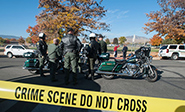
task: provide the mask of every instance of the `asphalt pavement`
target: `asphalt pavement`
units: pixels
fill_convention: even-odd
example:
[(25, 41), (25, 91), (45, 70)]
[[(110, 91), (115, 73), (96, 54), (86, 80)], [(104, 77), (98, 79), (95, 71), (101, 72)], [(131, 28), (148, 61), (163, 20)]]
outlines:
[[(0, 80), (15, 82), (27, 83), (32, 84), (43, 85), (56, 87), (60, 87), (77, 89), (94, 91), (123, 94), (130, 95), (144, 96), (162, 98), (185, 100), (185, 74), (184, 70), (185, 66), (185, 60), (154, 60), (152, 64), (157, 67), (160, 77), (157, 81), (153, 83), (141, 78), (140, 79), (136, 79), (128, 77), (114, 77), (114, 79), (110, 80), (103, 79), (101, 76), (96, 76), (96, 79), (94, 81), (85, 79), (83, 74), (78, 74), (78, 85), (74, 86), (72, 84), (72, 79), (70, 79), (71, 82), (68, 86), (64, 85), (64, 74), (60, 71), (58, 75), (56, 76), (58, 80), (57, 82), (51, 82), (50, 79), (49, 72), (45, 70), (45, 75), (48, 77), (40, 77), (39, 74), (32, 74), (26, 70), (23, 70), (22, 67), (26, 58), (14, 58), (10, 59), (5, 56), (1, 55), (0, 58)], [(92, 110), (75, 108), (56, 106), (33, 103), (24, 102), (1, 99), (0, 102), (0, 112), (8, 112), (23, 111), (28, 110), (32, 112), (48, 112), (52, 111), (59, 112), (85, 112), (96, 111)], [(84, 68), (84, 72), (88, 72), (85, 70)]]

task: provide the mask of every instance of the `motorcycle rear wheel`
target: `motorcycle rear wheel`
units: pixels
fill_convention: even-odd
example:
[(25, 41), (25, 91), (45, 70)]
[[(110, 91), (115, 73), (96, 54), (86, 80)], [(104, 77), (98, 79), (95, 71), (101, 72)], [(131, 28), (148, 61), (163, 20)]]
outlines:
[(155, 82), (158, 78), (158, 76), (156, 68), (153, 66), (151, 66), (151, 67), (153, 71), (153, 75), (152, 72), (149, 68), (148, 73), (147, 77), (146, 77), (149, 82)]
[(110, 79), (114, 78), (114, 75), (110, 75), (102, 74), (101, 76), (105, 79), (111, 80)]

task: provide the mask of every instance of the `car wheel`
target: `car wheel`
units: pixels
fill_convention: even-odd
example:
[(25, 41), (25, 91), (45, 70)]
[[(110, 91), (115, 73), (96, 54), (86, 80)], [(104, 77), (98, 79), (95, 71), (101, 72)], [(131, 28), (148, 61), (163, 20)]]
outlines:
[(12, 58), (13, 56), (14, 55), (10, 52), (7, 54), (8, 58)]
[(173, 54), (171, 58), (171, 59), (176, 60), (179, 58), (178, 54)]

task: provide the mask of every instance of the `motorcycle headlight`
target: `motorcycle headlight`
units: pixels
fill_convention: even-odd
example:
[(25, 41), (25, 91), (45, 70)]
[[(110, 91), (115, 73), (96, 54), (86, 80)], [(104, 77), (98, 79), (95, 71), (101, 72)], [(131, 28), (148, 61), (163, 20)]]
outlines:
[(146, 65), (143, 66), (146, 68), (150, 67), (146, 64)]

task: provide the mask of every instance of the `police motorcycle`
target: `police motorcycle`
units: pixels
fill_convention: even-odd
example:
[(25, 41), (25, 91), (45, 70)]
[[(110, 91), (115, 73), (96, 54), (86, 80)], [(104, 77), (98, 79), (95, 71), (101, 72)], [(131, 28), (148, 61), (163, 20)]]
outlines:
[(145, 78), (150, 82), (155, 82), (158, 78), (157, 70), (156, 67), (150, 64), (152, 61), (152, 56), (150, 56), (150, 51), (152, 50), (148, 47), (140, 47), (139, 49), (135, 51), (135, 55), (132, 57), (126, 60), (116, 60), (115, 58), (115, 61), (108, 61), (101, 63), (101, 64), (96, 72), (96, 74), (100, 75), (104, 78), (107, 79), (111, 79), (115, 77), (113, 76), (127, 76), (135, 78), (139, 78), (140, 77)]
[[(27, 52), (23, 54), (23, 57), (28, 59), (24, 62), (23, 69), (27, 70), (31, 73), (34, 74), (38, 74), (39, 72), (39, 63), (40, 63), (38, 58), (37, 60), (35, 53), (31, 52)], [(43, 70), (46, 71), (48, 71), (50, 69), (49, 66), (49, 59), (47, 55), (46, 61), (45, 59)], [(63, 60), (59, 60), (58, 67), (57, 65), (57, 70), (63, 70), (63, 64), (64, 66)]]
[[(89, 55), (91, 54), (89, 54), (90, 46), (87, 44), (85, 44), (82, 48), (80, 54), (80, 63), (87, 64), (88, 56)], [(100, 66), (102, 62), (108, 61), (110, 57), (110, 53), (101, 53), (101, 55), (98, 55), (97, 57), (98, 63), (97, 61), (98, 68)]]

